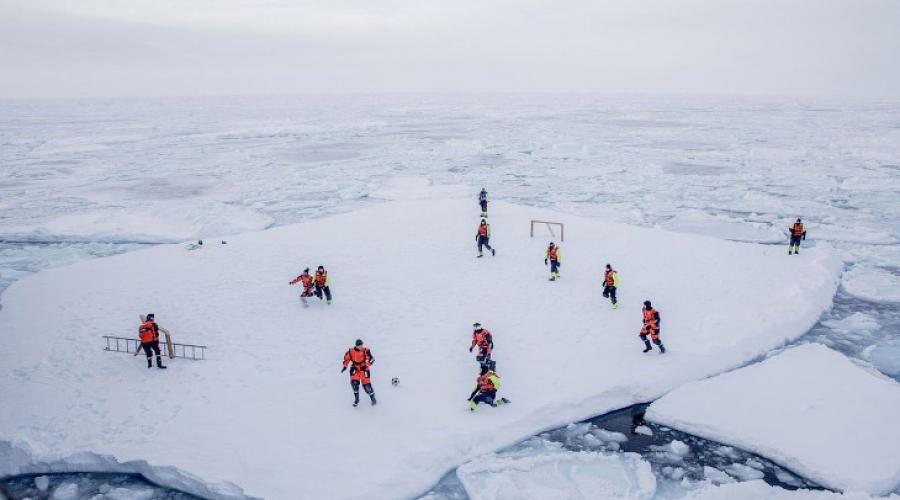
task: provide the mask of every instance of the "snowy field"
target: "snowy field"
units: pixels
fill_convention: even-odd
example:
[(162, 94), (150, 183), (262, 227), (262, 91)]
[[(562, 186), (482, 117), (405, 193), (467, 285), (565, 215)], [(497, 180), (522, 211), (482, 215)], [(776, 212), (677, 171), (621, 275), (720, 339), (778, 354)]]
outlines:
[[(829, 247), (847, 266), (832, 307), (805, 337), (870, 363), (889, 376), (900, 379), (900, 102), (725, 98), (544, 96), (395, 96), (0, 102), (0, 291), (36, 271), (168, 243), (247, 232), (377, 207), (394, 199), (473, 199), (481, 185), (490, 189), (492, 198), (557, 212), (568, 221), (572, 216), (769, 245), (774, 259), (784, 253), (784, 227), (801, 215), (811, 233), (798, 260), (807, 265)], [(119, 379), (134, 359), (89, 358), (97, 353), (17, 336), (32, 354), (14, 363), (21, 369), (5, 380), (8, 387), (36, 366), (57, 373), (52, 361), (87, 363), (72, 369), (81, 376), (113, 380), (97, 398), (61, 410), (66, 395), (17, 410), (43, 412), (44, 432), (0, 425), (4, 438), (32, 443), (35, 460), (68, 451), (108, 452), (87, 429), (60, 429), (67, 413), (103, 409), (140, 382)], [(518, 395), (514, 396), (517, 422), (502, 436), (493, 436), (461, 451), (462, 445), (416, 464), (427, 468), (431, 483), (463, 458), (499, 448), (531, 433), (659, 395), (677, 383), (749, 359), (774, 337), (768, 337), (730, 357), (678, 371), (678, 377), (634, 395), (591, 401), (558, 392), (549, 404), (568, 409), (536, 417)], [(73, 291), (49, 275), (37, 278), (69, 314), (90, 315), (68, 333), (95, 331), (114, 320), (116, 331), (130, 335), (134, 304), (104, 304), (109, 316), (72, 308), (88, 299), (79, 290), (103, 282), (91, 275)], [(349, 248), (314, 247), (340, 279), (336, 311), (352, 303), (417, 298), (416, 282), (366, 294), (372, 283), (350, 281), (336, 257)], [(183, 463), (146, 448), (119, 422), (129, 450), (117, 459), (147, 459), (156, 465), (181, 465), (196, 474), (213, 467), (202, 453)], [(761, 314), (774, 318), (766, 325), (750, 320), (761, 331), (788, 339), (800, 335), (791, 300)], [(584, 276), (563, 265), (564, 285), (576, 277), (591, 280), (583, 295), (593, 302), (570, 305), (597, 314), (596, 282), (602, 259), (583, 248)], [(738, 291), (779, 293), (804, 284), (795, 269), (779, 270), (777, 261), (770, 280), (750, 283)], [(536, 368), (516, 368), (512, 362), (529, 358), (520, 352), (504, 361), (498, 351), (504, 383), (524, 383)], [(765, 486), (752, 483), (717, 486), (703, 494), (761, 498)], [(251, 495), (263, 492), (227, 472), (211, 472), (186, 489), (198, 491), (214, 481), (235, 481)], [(472, 319), (437, 311), (430, 320), (460, 336)], [(0, 294), (0, 335), (19, 335), (8, 328), (15, 292)], [(316, 389), (343, 402), (350, 392), (341, 376)], [(698, 239), (711, 268), (727, 259), (713, 240)], [(194, 313), (207, 323), (175, 323), (180, 328), (207, 333), (222, 320)], [(262, 353), (240, 349), (243, 366), (266, 366), (272, 361)], [(265, 395), (244, 395), (236, 381), (230, 413)], [(296, 273), (300, 245), (275, 258)], [(387, 258), (372, 263), (368, 276), (394, 275)], [(30, 381), (44, 391), (64, 392), (55, 377)], [(496, 299), (469, 289), (445, 301)], [(165, 407), (186, 417), (206, 400)], [(198, 367), (176, 362), (180, 377), (202, 377)], [(250, 332), (260, 330), (250, 311), (238, 324)], [(696, 320), (681, 303), (662, 312)], [(272, 470), (244, 461), (243, 468), (265, 476)], [(634, 324), (629, 321), (622, 342), (632, 349)], [(539, 248), (530, 248), (527, 266), (540, 265)], [(498, 243), (513, 234), (494, 220)], [(262, 368), (253, 377), (275, 377), (276, 368)], [(132, 416), (155, 406), (145, 399)], [(124, 471), (155, 473), (140, 466), (127, 466)], [(503, 246), (497, 263), (514, 256)], [(621, 260), (641, 244), (623, 247)], [(709, 352), (730, 347), (716, 340)], [(472, 480), (478, 482), (477, 466), (469, 465)], [(624, 288), (637, 284), (623, 273)], [(323, 403), (304, 400), (303, 410)], [(380, 386), (379, 393), (392, 398), (389, 387)], [(4, 387), (3, 396), (24, 397)], [(132, 255), (171, 251), (163, 247)], [(217, 494), (232, 494), (235, 488), (225, 486)], [(573, 241), (563, 252), (579, 252)], [(397, 249), (412, 248), (418, 236)], [(422, 382), (436, 375), (428, 368)], [(514, 231), (527, 230), (518, 220)], [(405, 392), (411, 376), (403, 376)]]

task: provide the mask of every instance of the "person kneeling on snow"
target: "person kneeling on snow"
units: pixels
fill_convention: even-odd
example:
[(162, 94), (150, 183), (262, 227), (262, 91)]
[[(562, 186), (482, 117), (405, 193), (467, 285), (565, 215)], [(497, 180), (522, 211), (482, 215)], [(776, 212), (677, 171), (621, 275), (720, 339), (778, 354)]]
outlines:
[(315, 295), (321, 300), (324, 292), (324, 294), (327, 304), (332, 304), (332, 297), (329, 284), (330, 284), (328, 274), (324, 267), (320, 265), (317, 270), (314, 278), (315, 288)]
[(510, 402), (505, 398), (501, 398), (497, 401), (495, 401), (500, 384), (498, 375), (487, 365), (481, 365), (480, 374), (476, 381), (475, 388), (468, 399), (470, 402), (469, 407), (470, 411), (474, 411), (478, 403), (486, 403), (495, 408), (496, 407)]
[(360, 338), (355, 341), (355, 346), (350, 348), (345, 354), (341, 373), (347, 370), (348, 366), (352, 363), (350, 373), (351, 385), (354, 395), (354, 402), (352, 406), (357, 407), (359, 403), (359, 389), (361, 383), (365, 391), (370, 397), (372, 406), (376, 405), (376, 400), (370, 379), (370, 367), (374, 362), (374, 358), (370, 350), (363, 346), (363, 342)]
[(139, 336), (141, 343), (141, 347), (145, 352), (147, 360), (148, 368), (152, 368), (152, 360), (153, 354), (155, 352), (157, 367), (161, 369), (166, 369), (167, 367), (162, 365), (161, 358), (161, 354), (159, 346), (159, 326), (154, 322), (155, 317), (153, 313), (149, 313), (146, 317), (145, 321), (139, 326)]

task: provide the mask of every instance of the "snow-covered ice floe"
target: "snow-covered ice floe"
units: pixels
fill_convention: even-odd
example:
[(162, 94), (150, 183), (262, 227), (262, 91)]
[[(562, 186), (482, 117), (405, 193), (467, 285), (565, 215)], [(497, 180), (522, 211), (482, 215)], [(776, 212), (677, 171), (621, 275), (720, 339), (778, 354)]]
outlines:
[(900, 302), (900, 275), (889, 272), (875, 267), (855, 265), (842, 275), (842, 285), (845, 291), (851, 295), (866, 300), (874, 302), (895, 303)]
[[(268, 498), (401, 498), (423, 492), (454, 466), (547, 429), (656, 398), (684, 383), (732, 369), (806, 332), (830, 305), (842, 264), (824, 245), (789, 258), (784, 249), (608, 223), (498, 202), (489, 205), (496, 257), (474, 258), (478, 208), (474, 200), (439, 200), (398, 201), (324, 219), (229, 237), (227, 242), (187, 252), (183, 245), (164, 245), (42, 272), (15, 283), (5, 293), (0, 318), (0, 390), (5, 404), (0, 416), (0, 440), (24, 440), (38, 460), (83, 450), (178, 468), (213, 482), (233, 481), (249, 494)], [(148, 370), (142, 357), (104, 352), (101, 335), (136, 336), (138, 313), (153, 312), (178, 342), (210, 345), (206, 362), (171, 360), (169, 371)], [(508, 406), (468, 412), (466, 402), (478, 368), (468, 349), (474, 320), (494, 332), (495, 356)], [(347, 375), (339, 373), (343, 354), (356, 338), (364, 339), (376, 358), (373, 375), (379, 406), (354, 408)], [(317, 301), (304, 309), (289, 282), (305, 267), (328, 266), (335, 300), (331, 307)], [(550, 235), (528, 236), (531, 218), (565, 222), (562, 279), (550, 283), (542, 260)], [(667, 354), (643, 353), (639, 338), (641, 302), (647, 298), (660, 311)], [(621, 309), (615, 310), (600, 296), (602, 269), (608, 261), (619, 271)]]
[(681, 498), (685, 500), (719, 500), (723, 499), (734, 500), (865, 500), (871, 500), (875, 498), (885, 498), (896, 499), (900, 497), (892, 494), (888, 497), (875, 497), (863, 492), (856, 492), (840, 493), (824, 490), (808, 490), (804, 489), (790, 490), (768, 485), (762, 480), (749, 481), (716, 485), (710, 484), (690, 491)]
[(654, 422), (755, 452), (827, 487), (842, 491), (863, 491), (873, 494), (888, 494), (900, 485), (900, 427), (891, 424), (900, 412), (900, 386), (894, 381), (860, 367), (843, 355), (818, 344), (806, 344), (786, 351), (759, 363), (712, 378), (683, 385), (651, 404), (645, 418)]

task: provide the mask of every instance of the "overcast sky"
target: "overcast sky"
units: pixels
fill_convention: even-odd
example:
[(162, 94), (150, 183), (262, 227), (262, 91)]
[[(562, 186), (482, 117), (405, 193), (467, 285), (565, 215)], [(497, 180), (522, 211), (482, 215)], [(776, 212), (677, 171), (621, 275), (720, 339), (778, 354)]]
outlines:
[(900, 0), (616, 0), (0, 0), (0, 97), (251, 94), (329, 92), (468, 92), (472, 91), (775, 94), (801, 95), (848, 94), (900, 97)]

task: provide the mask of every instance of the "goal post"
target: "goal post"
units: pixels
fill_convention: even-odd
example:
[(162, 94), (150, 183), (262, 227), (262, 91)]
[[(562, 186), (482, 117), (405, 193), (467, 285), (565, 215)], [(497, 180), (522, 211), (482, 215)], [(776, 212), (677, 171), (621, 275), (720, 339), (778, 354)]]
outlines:
[(564, 224), (559, 222), (548, 221), (540, 220), (530, 220), (530, 235), (533, 239), (535, 231), (535, 225), (545, 225), (550, 233), (555, 239), (556, 234), (554, 231), (554, 226), (558, 227), (560, 241), (564, 241)]

